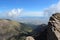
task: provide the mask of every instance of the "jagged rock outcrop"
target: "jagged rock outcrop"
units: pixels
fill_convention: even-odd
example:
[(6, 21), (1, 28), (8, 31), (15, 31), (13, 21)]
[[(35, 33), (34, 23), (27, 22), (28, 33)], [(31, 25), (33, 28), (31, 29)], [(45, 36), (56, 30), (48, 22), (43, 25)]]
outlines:
[(57, 14), (53, 14), (50, 18), (48, 24), (49, 28), (47, 30), (48, 34), (47, 32), (47, 40), (60, 40), (60, 13), (55, 13)]
[(28, 35), (29, 37), (29, 33), (33, 30), (31, 28), (26, 25), (25, 25), (22, 23), (21, 23), (14, 21), (10, 20), (6, 20), (0, 19), (0, 40), (25, 40)]

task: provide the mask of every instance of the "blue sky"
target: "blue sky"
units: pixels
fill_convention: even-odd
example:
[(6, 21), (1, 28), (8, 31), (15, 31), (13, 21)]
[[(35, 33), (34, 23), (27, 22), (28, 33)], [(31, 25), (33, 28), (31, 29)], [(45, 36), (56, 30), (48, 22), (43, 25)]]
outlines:
[[(0, 0), (0, 14), (3, 14), (0, 16), (4, 17), (2, 16), (7, 16), (7, 12), (10, 16), (30, 16), (38, 17), (42, 15), (42, 17), (43, 15), (44, 17), (43, 12), (46, 8), (48, 8), (53, 4), (59, 3), (57, 2), (60, 0)], [(22, 11), (22, 12), (21, 13), (21, 11)], [(17, 14), (18, 14), (19, 15), (17, 15)]]
[(15, 8), (22, 8), (28, 11), (41, 11), (45, 8), (48, 7), (52, 4), (56, 3), (58, 0), (0, 0), (0, 10), (3, 10), (1, 11), (5, 10), (4, 11), (7, 10)]

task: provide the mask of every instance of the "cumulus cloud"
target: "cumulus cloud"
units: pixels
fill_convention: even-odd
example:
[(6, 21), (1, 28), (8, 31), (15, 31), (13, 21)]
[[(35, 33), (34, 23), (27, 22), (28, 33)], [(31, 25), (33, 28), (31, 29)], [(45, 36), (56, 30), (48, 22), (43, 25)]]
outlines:
[(13, 9), (8, 12), (8, 16), (11, 17), (16, 17), (20, 15), (23, 9), (18, 9), (20, 8), (16, 9)]
[(54, 4), (53, 4), (49, 7), (44, 10), (44, 12), (46, 16), (50, 16), (55, 13), (60, 13), (60, 0), (58, 3)]

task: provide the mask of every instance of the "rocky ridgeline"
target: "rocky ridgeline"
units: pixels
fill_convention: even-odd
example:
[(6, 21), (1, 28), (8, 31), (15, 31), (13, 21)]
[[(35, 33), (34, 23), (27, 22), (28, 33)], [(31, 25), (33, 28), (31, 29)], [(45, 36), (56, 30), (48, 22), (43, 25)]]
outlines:
[(31, 28), (28, 26), (22, 23), (21, 23), (14, 21), (10, 20), (6, 20), (0, 19), (0, 40), (25, 40), (27, 36), (28, 36), (31, 31), (32, 33), (32, 28)]
[(53, 14), (50, 18), (48, 23), (48, 27), (49, 27), (47, 31), (48, 31), (47, 36), (47, 40), (60, 40), (60, 13), (55, 13), (57, 14)]

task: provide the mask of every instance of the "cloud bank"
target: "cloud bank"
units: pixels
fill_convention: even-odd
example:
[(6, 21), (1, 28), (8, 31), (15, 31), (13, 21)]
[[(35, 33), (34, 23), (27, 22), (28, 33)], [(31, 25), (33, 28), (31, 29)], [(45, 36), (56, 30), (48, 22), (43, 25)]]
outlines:
[(16, 17), (20, 15), (23, 10), (24, 9), (18, 9), (20, 8), (16, 9), (13, 9), (8, 12), (8, 16), (11, 17)]
[(54, 4), (53, 4), (49, 7), (44, 10), (44, 14), (48, 17), (55, 13), (60, 13), (60, 0), (58, 3)]

